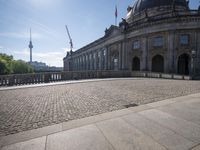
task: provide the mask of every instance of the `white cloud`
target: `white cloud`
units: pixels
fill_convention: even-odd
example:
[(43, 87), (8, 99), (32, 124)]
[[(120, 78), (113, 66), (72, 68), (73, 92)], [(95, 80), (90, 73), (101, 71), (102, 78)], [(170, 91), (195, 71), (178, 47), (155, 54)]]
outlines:
[[(63, 59), (66, 55), (65, 51), (62, 48), (59, 52), (58, 50), (56, 51), (40, 52), (33, 52), (33, 61), (38, 61), (45, 62), (47, 65), (54, 66), (62, 67), (63, 65)], [(14, 55), (15, 54), (19, 55), (28, 59), (30, 54), (29, 50), (27, 49), (25, 49), (21, 51), (14, 51)]]
[(12, 53), (16, 54), (25, 55), (29, 55), (30, 54), (28, 49), (25, 49), (21, 51), (15, 51)]
[(0, 46), (0, 49), (3, 49), (3, 46)]
[[(21, 32), (22, 33), (18, 32), (20, 33), (14, 32), (1, 32), (0, 35), (2, 37), (17, 38), (29, 38), (30, 36), (30, 34), (29, 33)], [(38, 33), (33, 33), (32, 36), (34, 39), (38, 39), (42, 37), (42, 35)]]
[(63, 52), (66, 53), (70, 51), (70, 49), (68, 48), (62, 48)]

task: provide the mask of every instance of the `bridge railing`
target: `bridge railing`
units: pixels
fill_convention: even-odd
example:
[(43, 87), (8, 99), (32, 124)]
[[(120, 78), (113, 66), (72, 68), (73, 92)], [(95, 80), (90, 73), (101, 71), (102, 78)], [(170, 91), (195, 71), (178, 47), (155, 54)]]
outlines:
[(0, 86), (7, 86), (20, 85), (35, 84), (46, 83), (62, 81), (71, 80), (85, 79), (100, 78), (106, 78), (135, 77), (155, 78), (175, 79), (188, 80), (191, 78), (188, 76), (171, 74), (159, 73), (150, 72), (128, 71), (71, 71), (69, 72), (54, 72), (42, 73), (26, 74), (6, 75), (1, 75), (0, 78)]
[(133, 71), (131, 74), (132, 77), (140, 77), (153, 78), (157, 78), (172, 79), (186, 80), (190, 80), (190, 76), (182, 75), (173, 74), (161, 73), (152, 72), (148, 72), (142, 71), (144, 72), (138, 71)]

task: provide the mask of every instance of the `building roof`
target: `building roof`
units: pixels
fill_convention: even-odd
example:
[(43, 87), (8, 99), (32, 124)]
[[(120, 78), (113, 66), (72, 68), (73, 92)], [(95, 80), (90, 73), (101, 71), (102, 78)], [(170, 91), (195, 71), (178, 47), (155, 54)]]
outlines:
[(185, 0), (137, 0), (133, 6), (133, 10), (135, 14), (136, 13), (143, 11), (143, 10), (152, 8), (162, 6), (172, 6), (174, 4), (176, 6), (182, 6), (187, 8), (187, 1)]

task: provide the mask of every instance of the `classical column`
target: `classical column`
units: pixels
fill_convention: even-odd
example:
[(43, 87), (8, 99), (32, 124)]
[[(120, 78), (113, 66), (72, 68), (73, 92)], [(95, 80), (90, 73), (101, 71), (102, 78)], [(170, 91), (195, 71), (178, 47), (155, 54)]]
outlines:
[(144, 38), (143, 36), (141, 43), (142, 57), (141, 70), (143, 71), (147, 71), (148, 69), (148, 38), (146, 35)]
[(94, 62), (93, 57), (93, 53), (91, 51), (91, 70), (94, 70)]
[(87, 58), (87, 64), (86, 68), (88, 69), (85, 70), (89, 70), (89, 66), (88, 68), (89, 64), (89, 57), (88, 52), (86, 56)]
[(197, 32), (196, 35), (197, 33), (196, 44), (197, 55), (196, 62), (196, 72), (199, 76), (200, 74), (200, 65), (197, 64), (200, 64), (200, 42), (197, 41), (200, 41), (200, 31), (199, 30), (195, 32)]
[(105, 70), (108, 70), (108, 50), (109, 49), (105, 48)]
[(169, 31), (168, 38), (168, 44), (167, 49), (168, 47), (168, 52), (167, 57), (168, 57), (166, 61), (165, 59), (166, 64), (165, 67), (165, 71), (168, 73), (174, 73), (175, 71), (175, 66), (174, 53), (174, 49), (175, 49), (174, 45), (175, 41), (174, 43), (175, 39), (175, 31), (173, 30), (174, 31)]
[(86, 70), (86, 54), (84, 54), (84, 70)]
[(95, 54), (95, 58), (96, 58), (95, 62), (96, 66), (96, 70), (99, 70), (98, 61), (99, 57), (98, 59), (98, 51), (96, 51)]
[(100, 61), (101, 67), (100, 65), (101, 70), (104, 70), (104, 64), (103, 66), (104, 61), (103, 63), (104, 59), (104, 53), (102, 48), (100, 51), (101, 58), (100, 56)]
[(83, 70), (83, 55), (81, 55), (81, 70)]
[(98, 70), (101, 70), (101, 52), (102, 51), (98, 50)]
[(129, 61), (128, 52), (129, 48), (128, 50), (128, 45), (126, 40), (125, 38), (124, 46), (125, 60), (125, 70), (128, 70), (129, 68)]
[(77, 62), (77, 69), (75, 70), (79, 70), (79, 58), (78, 57), (76, 58)]
[(78, 70), (80, 70), (80, 57), (76, 58), (78, 59)]
[(90, 70), (90, 66), (91, 62), (90, 57), (90, 53), (88, 53), (88, 70)]
[(93, 66), (92, 68), (93, 64), (92, 53), (91, 51), (90, 54), (90, 70), (93, 70)]
[(122, 53), (121, 44), (122, 43), (118, 44), (119, 58), (119, 68), (117, 69), (122, 70)]
[(94, 50), (93, 55), (93, 60), (94, 70), (96, 70), (96, 52)]
[(126, 58), (125, 45), (125, 41), (123, 40), (121, 44), (122, 54), (122, 70), (125, 70), (126, 68)]
[(108, 54), (107, 59), (108, 68), (106, 69), (110, 70), (111, 68), (111, 53), (109, 47), (107, 50), (107, 56)]
[(200, 72), (200, 68), (198, 64), (200, 63), (200, 54), (199, 49), (200, 51), (199, 47), (200, 49), (199, 44), (199, 42), (198, 42), (200, 38), (200, 32), (199, 34), (197, 29), (194, 33), (194, 42), (195, 40), (194, 45), (195, 43), (194, 48), (192, 51), (192, 55), (194, 56), (192, 56), (194, 59), (194, 67), (193, 65), (194, 69), (194, 71), (193, 72), (195, 77), (197, 73), (199, 76)]
[(74, 71), (76, 71), (77, 67), (77, 62), (76, 58), (73, 59), (74, 65)]

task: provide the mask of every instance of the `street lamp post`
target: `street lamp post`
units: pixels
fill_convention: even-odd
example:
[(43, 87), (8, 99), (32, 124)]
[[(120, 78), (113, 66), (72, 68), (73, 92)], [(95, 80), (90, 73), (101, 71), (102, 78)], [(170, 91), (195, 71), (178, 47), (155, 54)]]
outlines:
[(192, 53), (191, 66), (191, 79), (194, 79), (195, 73), (195, 62), (196, 54), (196, 50), (194, 49), (192, 49)]

